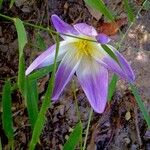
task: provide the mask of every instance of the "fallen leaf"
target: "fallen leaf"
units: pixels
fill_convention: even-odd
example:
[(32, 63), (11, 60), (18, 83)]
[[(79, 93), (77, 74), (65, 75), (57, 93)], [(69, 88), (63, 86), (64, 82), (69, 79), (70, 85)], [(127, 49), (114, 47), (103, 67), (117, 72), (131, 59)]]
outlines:
[(118, 19), (113, 22), (108, 23), (102, 22), (104, 23), (98, 23), (97, 25), (97, 29), (98, 33), (103, 33), (109, 36), (117, 34), (118, 30), (119, 32), (120, 27), (121, 27), (126, 24), (127, 24), (127, 18), (120, 18), (122, 19)]

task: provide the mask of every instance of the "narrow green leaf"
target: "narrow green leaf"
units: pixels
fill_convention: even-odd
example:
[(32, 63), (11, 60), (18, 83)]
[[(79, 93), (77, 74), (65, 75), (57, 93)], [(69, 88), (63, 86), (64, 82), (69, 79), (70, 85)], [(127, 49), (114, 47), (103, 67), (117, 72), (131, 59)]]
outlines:
[(119, 62), (117, 57), (111, 49), (106, 45), (101, 45), (103, 49), (107, 52), (109, 56), (113, 58), (119, 65), (121, 63)]
[(127, 12), (128, 18), (130, 22), (133, 22), (135, 17), (133, 10), (130, 5), (128, 0), (124, 0), (124, 4), (126, 12)]
[(0, 0), (0, 10), (2, 8), (3, 0)]
[(12, 8), (13, 5), (16, 0), (10, 0), (10, 3), (9, 8)]
[[(28, 78), (31, 80), (35, 80), (39, 79), (44, 76), (48, 74), (48, 73), (53, 71), (53, 65), (51, 65), (46, 67), (45, 67), (39, 70), (38, 70), (35, 72), (29, 75)], [(58, 62), (57, 65), (59, 64)]]
[(108, 102), (110, 102), (112, 97), (114, 93), (116, 88), (116, 84), (118, 80), (118, 77), (115, 73), (112, 77), (110, 84), (109, 82), (108, 93)]
[(46, 49), (46, 45), (43, 38), (41, 36), (39, 32), (36, 34), (36, 44), (40, 51), (45, 50)]
[(22, 94), (24, 94), (25, 82), (25, 63), (24, 56), (23, 54), (20, 58), (19, 56), (19, 64), (18, 68), (19, 66), (18, 71), (18, 86)]
[(40, 111), (38, 115), (38, 117), (35, 124), (31, 140), (29, 147), (29, 150), (34, 150), (36, 145), (38, 141), (43, 128), (46, 120), (45, 116), (48, 109), (51, 105), (51, 98), (53, 90), (55, 77), (55, 73), (57, 64), (56, 62), (59, 48), (59, 37), (57, 34), (56, 43), (56, 49), (54, 62), (52, 75), (50, 80), (49, 81), (48, 87), (43, 101)]
[(112, 16), (112, 12), (109, 11), (109, 10), (105, 5), (103, 1), (104, 0), (84, 0), (85, 2), (86, 3), (93, 8), (101, 13), (110, 20), (113, 21), (114, 19), (113, 14)]
[(2, 146), (1, 139), (0, 137), (0, 150), (2, 150)]
[(26, 99), (27, 107), (29, 118), (31, 125), (32, 130), (33, 130), (38, 114), (38, 93), (37, 86), (37, 82), (36, 80), (32, 80), (32, 81), (27, 78), (26, 79), (26, 97), (25, 95)]
[(25, 46), (27, 42), (27, 38), (24, 26), (22, 22), (19, 18), (15, 18), (14, 20), (13, 18), (14, 22), (17, 32), (18, 37), (19, 51), (19, 61), (18, 76), (18, 86), (21, 92), (23, 93), (25, 86), (25, 62), (23, 52), (24, 46)]
[(133, 94), (135, 97), (137, 103), (143, 115), (145, 120), (146, 120), (149, 130), (150, 128), (150, 116), (142, 101), (141, 97), (138, 93), (138, 91), (135, 86), (135, 85), (130, 84), (131, 89)]
[(17, 31), (18, 38), (19, 48), (19, 56), (21, 57), (23, 54), (23, 50), (27, 42), (27, 37), (25, 29), (23, 23), (19, 18), (15, 18), (14, 21), (15, 26)]
[(150, 1), (145, 1), (147, 2), (143, 3), (143, 9), (148, 11), (149, 9), (150, 11)]
[(3, 111), (2, 116), (2, 120), (3, 128), (7, 137), (9, 141), (13, 141), (14, 136), (13, 129), (13, 121), (11, 108), (12, 104), (11, 99), (11, 84), (9, 80), (7, 82), (6, 80), (4, 87), (3, 86), (2, 101), (2, 107)]
[(78, 144), (82, 137), (82, 125), (80, 121), (78, 124), (77, 123), (74, 129), (70, 135), (68, 140), (67, 141), (64, 145), (63, 150), (74, 150), (77, 144)]

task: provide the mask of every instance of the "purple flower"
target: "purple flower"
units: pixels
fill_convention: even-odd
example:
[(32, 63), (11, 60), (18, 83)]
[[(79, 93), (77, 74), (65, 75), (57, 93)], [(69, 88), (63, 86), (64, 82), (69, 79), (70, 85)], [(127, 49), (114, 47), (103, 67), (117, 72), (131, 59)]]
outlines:
[[(84, 23), (79, 23), (72, 26), (66, 23), (62, 20), (56, 15), (53, 15), (51, 18), (55, 28), (56, 28), (57, 32), (61, 33), (61, 35), (64, 40), (60, 42), (60, 46), (57, 61), (61, 61), (61, 62), (56, 73), (55, 84), (53, 92), (52, 99), (54, 101), (58, 100), (59, 97), (66, 85), (71, 79), (75, 72), (80, 83), (93, 109), (98, 113), (102, 113), (105, 108), (107, 100), (108, 88), (108, 70), (112, 71), (122, 78), (130, 82), (133, 82), (135, 78), (134, 74), (130, 66), (123, 56), (113, 47), (111, 45), (107, 44), (110, 40), (110, 38), (104, 34), (97, 34), (96, 30), (91, 26)], [(33, 61), (33, 63), (28, 67), (26, 71), (26, 75), (30, 74), (34, 70), (46, 66), (53, 64), (55, 54), (56, 44), (55, 44), (49, 48)], [(114, 53), (118, 59), (119, 63), (108, 55), (102, 47), (101, 44), (106, 44)], [(87, 40), (79, 39), (63, 35), (65, 34), (72, 35), (91, 40), (97, 40), (97, 42), (92, 42)]]

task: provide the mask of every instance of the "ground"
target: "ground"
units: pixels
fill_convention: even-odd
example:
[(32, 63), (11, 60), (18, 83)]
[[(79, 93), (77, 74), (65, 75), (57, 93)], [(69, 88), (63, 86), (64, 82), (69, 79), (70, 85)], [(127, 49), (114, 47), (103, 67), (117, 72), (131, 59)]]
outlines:
[[(135, 99), (127, 85), (124, 81), (119, 80), (116, 91), (113, 97), (111, 104), (107, 105), (106, 111), (102, 114), (94, 113), (90, 128), (87, 144), (87, 150), (101, 150), (105, 149), (112, 150), (129, 150), (127, 149), (136, 150), (143, 149), (150, 150), (150, 132), (136, 103)], [(40, 23), (46, 26), (51, 26), (50, 16), (53, 14), (57, 14), (59, 16), (65, 21), (71, 24), (74, 24), (78, 22), (85, 22), (93, 26), (98, 29), (100, 24), (107, 21), (105, 17), (97, 12), (94, 11), (90, 8), (81, 0), (53, 0), (37, 1), (17, 0), (11, 9), (8, 8), (8, 2), (4, 2), (0, 12), (10, 16), (17, 16), (26, 21), (36, 24)], [(146, 10), (142, 10), (125, 38), (120, 49), (122, 53), (130, 63), (136, 75), (136, 84), (141, 95), (144, 103), (150, 113), (150, 82), (149, 78), (150, 74), (150, 27), (150, 11)], [(74, 126), (78, 121), (75, 106), (75, 100), (72, 91), (72, 82), (70, 82), (64, 91), (59, 101), (50, 108), (47, 113), (47, 121), (40, 140), (40, 144), (38, 144), (36, 149), (49, 150), (58, 150), (62, 148)], [(12, 78), (12, 83), (16, 82), (16, 79), (18, 67), (18, 44), (16, 31), (14, 25), (10, 22), (1, 18), (0, 19), (0, 92), (6, 78)], [(15, 90), (12, 95), (13, 103), (12, 112), (13, 110), (13, 117), (15, 136), (15, 150), (28, 149), (28, 143), (31, 138), (31, 130), (25, 105), (18, 90)], [(36, 48), (36, 40), (37, 32), (43, 37), (47, 47), (54, 43), (54, 42), (48, 33), (31, 28), (26, 26), (26, 29), (28, 37), (28, 43), (25, 49), (25, 53), (26, 67), (30, 64), (35, 57), (42, 52)], [(89, 116), (90, 108), (88, 101), (77, 81), (76, 76), (72, 79), (76, 82), (76, 93), (84, 129), (86, 128)], [(106, 3), (111, 10), (115, 10), (118, 18), (123, 18), (127, 16), (123, 8), (122, 0), (112, 1), (106, 1)], [(39, 103), (40, 105), (46, 89), (49, 78), (49, 74), (43, 78), (39, 80)], [(0, 122), (0, 132), (3, 148), (8, 149), (7, 139), (2, 128), (2, 124)], [(111, 36), (112, 40), (112, 44), (114, 44), (121, 39), (120, 33)], [(131, 4), (134, 6), (135, 12), (140, 8), (140, 1), (135, 1)], [(120, 29), (125, 33), (129, 26), (129, 22)], [(0, 117), (3, 111), (0, 108)]]

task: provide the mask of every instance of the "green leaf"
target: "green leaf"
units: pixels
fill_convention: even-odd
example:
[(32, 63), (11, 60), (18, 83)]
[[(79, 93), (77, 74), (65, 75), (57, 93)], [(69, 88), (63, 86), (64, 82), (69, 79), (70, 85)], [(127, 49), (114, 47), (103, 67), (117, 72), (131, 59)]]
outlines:
[(18, 68), (19, 66), (18, 71), (18, 86), (20, 90), (21, 93), (24, 94), (25, 84), (25, 63), (24, 56), (23, 54), (20, 58), (19, 56), (19, 64)]
[(105, 5), (103, 1), (104, 0), (84, 0), (85, 2), (86, 3), (93, 8), (101, 13), (110, 20), (113, 21), (114, 19), (113, 14), (112, 16), (112, 11), (111, 13)]
[(55, 75), (57, 63), (56, 63), (59, 47), (59, 38), (57, 34), (56, 43), (56, 49), (54, 62), (52, 75), (50, 80), (49, 81), (48, 87), (43, 101), (40, 111), (38, 115), (38, 117), (35, 124), (32, 136), (31, 141), (29, 145), (29, 150), (34, 150), (36, 145), (38, 141), (43, 128), (46, 120), (45, 116), (48, 109), (51, 105), (51, 98), (53, 90), (55, 78)]
[(14, 18), (14, 22), (17, 32), (18, 37), (19, 49), (19, 56), (20, 58), (23, 54), (23, 50), (27, 42), (27, 38), (25, 29), (22, 21), (18, 18)]
[(2, 8), (3, 0), (0, 0), (0, 10)]
[(150, 11), (150, 1), (145, 1), (147, 2), (143, 3), (143, 9), (148, 11), (149, 9)]
[(2, 150), (2, 146), (1, 139), (0, 137), (0, 150)]
[(135, 86), (135, 85), (130, 84), (131, 89), (133, 94), (135, 97), (135, 99), (143, 115), (145, 120), (146, 120), (149, 130), (150, 128), (150, 117), (148, 112), (144, 105), (140, 96), (138, 93), (138, 91)]
[(112, 97), (114, 93), (116, 88), (116, 84), (118, 80), (118, 77), (115, 73), (112, 77), (110, 84), (109, 82), (108, 93), (108, 102), (110, 102)]
[(107, 52), (110, 57), (112, 57), (120, 66), (120, 62), (119, 62), (117, 57), (111, 49), (106, 45), (101, 45), (103, 49)]
[(14, 22), (17, 32), (18, 37), (19, 51), (19, 61), (18, 76), (18, 86), (21, 92), (23, 93), (25, 86), (25, 62), (23, 52), (24, 46), (25, 46), (27, 42), (27, 38), (25, 30), (23, 23), (20, 19), (16, 18), (12, 20), (14, 20)]
[[(53, 71), (53, 65), (51, 65), (46, 67), (45, 67), (39, 70), (38, 70), (35, 72), (29, 75), (28, 78), (31, 80), (35, 80), (39, 79), (44, 76), (48, 74), (48, 73)], [(57, 65), (59, 64), (58, 62)]]
[(80, 121), (78, 124), (77, 123), (74, 129), (70, 135), (68, 140), (67, 141), (64, 145), (63, 150), (74, 150), (77, 144), (78, 144), (82, 137), (82, 125)]
[(29, 118), (31, 124), (32, 130), (33, 130), (38, 114), (38, 95), (37, 82), (36, 80), (32, 80), (32, 81), (27, 78), (26, 79), (26, 97), (25, 95), (26, 99), (27, 107)]
[(11, 108), (12, 104), (11, 95), (11, 84), (9, 80), (7, 82), (6, 80), (4, 87), (3, 86), (2, 101), (2, 107), (3, 111), (2, 116), (2, 120), (3, 128), (7, 137), (9, 141), (13, 141), (14, 137), (13, 128), (13, 121)]
[(9, 8), (12, 8), (13, 5), (16, 0), (11, 0), (10, 3)]
[(38, 32), (36, 36), (36, 44), (40, 51), (44, 50), (45, 48), (46, 50), (46, 45), (43, 38), (41, 36), (39, 32)]
[(124, 4), (126, 12), (127, 12), (128, 18), (130, 22), (133, 22), (135, 17), (133, 10), (130, 5), (128, 0), (124, 0)]

